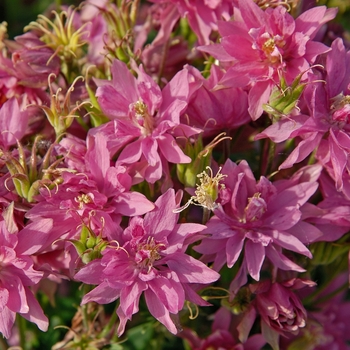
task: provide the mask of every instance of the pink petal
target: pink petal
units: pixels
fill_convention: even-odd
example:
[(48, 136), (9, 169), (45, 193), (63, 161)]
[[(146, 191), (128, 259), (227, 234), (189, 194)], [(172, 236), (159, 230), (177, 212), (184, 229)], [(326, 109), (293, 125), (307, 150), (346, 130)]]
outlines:
[(26, 289), (26, 298), (28, 302), (29, 309), (29, 313), (21, 313), (21, 317), (22, 316), (29, 321), (35, 323), (41, 331), (46, 332), (48, 328), (48, 320), (46, 316), (44, 314), (42, 309), (40, 305), (32, 293), (29, 289)]
[(281, 246), (281, 247), (304, 255), (311, 259), (312, 255), (310, 251), (295, 237), (288, 233), (276, 230), (273, 230), (273, 232), (272, 236), (275, 243)]
[(176, 334), (178, 331), (176, 327), (169, 314), (169, 312), (165, 307), (159, 300), (157, 296), (152, 291), (148, 289), (144, 293), (148, 309), (152, 315), (168, 329), (171, 333)]
[(227, 266), (230, 268), (235, 264), (239, 257), (242, 250), (244, 241), (244, 237), (241, 236), (243, 235), (236, 234), (234, 235), (228, 239), (226, 246), (226, 250)]
[(171, 135), (167, 134), (163, 134), (163, 135), (157, 138), (158, 145), (162, 153), (166, 159), (168, 161), (172, 163), (178, 164), (181, 163), (189, 163), (192, 161), (190, 157), (186, 156), (178, 145), (175, 140)]
[(241, 321), (237, 327), (238, 335), (239, 339), (243, 344), (247, 341), (249, 334), (254, 323), (257, 315), (256, 309), (254, 307), (250, 307), (244, 314), (244, 315)]
[(132, 164), (136, 162), (140, 159), (142, 152), (141, 148), (141, 144), (142, 140), (141, 141), (140, 139), (133, 142), (131, 142), (127, 145), (125, 147), (122, 151), (118, 158), (117, 162), (123, 163)]
[(257, 281), (259, 281), (260, 275), (260, 271), (265, 258), (265, 247), (260, 243), (254, 243), (250, 240), (246, 240), (245, 251), (245, 259), (247, 266), (248, 271), (252, 278), (253, 278)]
[(195, 283), (208, 284), (213, 282), (219, 279), (220, 275), (218, 273), (211, 269), (201, 262), (188, 255), (181, 253), (175, 253), (170, 256), (165, 258), (165, 260), (170, 269), (175, 272), (179, 277), (181, 282), (191, 283)]
[(16, 316), (16, 315), (17, 314), (6, 307), (1, 311), (0, 312), (0, 332), (6, 339), (10, 338), (12, 332), (12, 328), (14, 324)]
[(84, 296), (81, 303), (82, 305), (86, 304), (90, 302), (95, 302), (101, 304), (108, 304), (114, 301), (119, 298), (120, 294), (120, 291), (114, 288), (110, 287), (106, 281), (100, 284), (93, 289), (93, 290), (86, 294)]
[(157, 239), (158, 235), (160, 240), (165, 236), (167, 236), (174, 228), (177, 222), (178, 218), (178, 214), (174, 214), (172, 210), (176, 207), (175, 198), (175, 193), (173, 189), (169, 189), (166, 193), (160, 196), (155, 203), (156, 207), (152, 212), (147, 213), (144, 219), (144, 225), (145, 231), (151, 233)]
[(276, 250), (277, 249), (270, 245), (266, 248), (266, 255), (275, 266), (283, 270), (291, 270), (299, 272), (305, 272), (305, 269), (302, 268), (290, 260), (282, 254)]
[(184, 302), (185, 298), (185, 294), (181, 284), (179, 281), (175, 281), (171, 278), (166, 277), (159, 274), (155, 279), (149, 281), (148, 285), (150, 288), (158, 298), (161, 303), (165, 306), (168, 311), (175, 314), (179, 312), (183, 307)]

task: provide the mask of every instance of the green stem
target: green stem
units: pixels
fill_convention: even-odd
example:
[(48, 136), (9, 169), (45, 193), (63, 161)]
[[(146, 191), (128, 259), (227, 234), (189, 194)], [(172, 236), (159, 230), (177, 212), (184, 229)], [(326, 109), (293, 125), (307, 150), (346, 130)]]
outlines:
[[(87, 311), (88, 307), (88, 303), (81, 306), (82, 314), (82, 320), (83, 326), (85, 331), (88, 332), (89, 328), (88, 312)], [(86, 295), (90, 290), (90, 286), (85, 284), (83, 286), (83, 295)]]
[(215, 59), (213, 56), (209, 56), (207, 60), (206, 59), (206, 64), (202, 73), (202, 74), (204, 78), (208, 78), (210, 74), (210, 70), (213, 63), (214, 63)]
[(56, 8), (58, 13), (61, 9), (62, 3), (62, 1), (61, 0), (55, 0)]
[(20, 346), (23, 350), (27, 349), (26, 342), (26, 321), (24, 318), (17, 314), (16, 321), (19, 333), (20, 341)]
[(275, 157), (276, 145), (273, 141), (269, 140), (268, 157), (267, 165), (266, 170), (266, 175), (268, 175), (271, 173)]
[(101, 338), (106, 338), (106, 337), (111, 330), (114, 325), (115, 325), (117, 318), (117, 308), (119, 304), (120, 303), (116, 303), (116, 305), (110, 318), (107, 324), (103, 329), (99, 335), (98, 337)]
[(9, 346), (8, 345), (6, 341), (1, 336), (0, 338), (0, 349), (3, 350), (8, 349)]

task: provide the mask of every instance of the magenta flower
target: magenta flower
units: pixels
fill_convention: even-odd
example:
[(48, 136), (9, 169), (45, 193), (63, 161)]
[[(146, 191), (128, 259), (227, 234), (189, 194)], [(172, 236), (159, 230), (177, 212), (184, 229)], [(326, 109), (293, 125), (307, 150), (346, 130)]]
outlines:
[(28, 126), (29, 115), (28, 111), (21, 111), (17, 100), (14, 97), (7, 101), (6, 101), (0, 109), (0, 147), (2, 150), (7, 149), (11, 146), (15, 145), (17, 141), (20, 141), (23, 136), (24, 136)]
[[(117, 232), (122, 215), (131, 216), (141, 215), (154, 208), (154, 204), (148, 200), (143, 194), (130, 190), (132, 183), (132, 179), (124, 166), (112, 166), (110, 160), (105, 137), (101, 134), (96, 134), (95, 137), (90, 137), (86, 152), (82, 144), (77, 144), (77, 154), (83, 156), (85, 161), (84, 167), (80, 163), (77, 168), (85, 172), (79, 173), (73, 169), (61, 169), (62, 183), (50, 191), (44, 186), (37, 197), (38, 202), (25, 216), (33, 221), (49, 219), (53, 219), (56, 225), (47, 231), (42, 250), (49, 248), (54, 241), (61, 237), (69, 239), (77, 236), (81, 230), (81, 224), (92, 225), (92, 229), (96, 228), (96, 233), (103, 229), (103, 234), (110, 239), (118, 239)], [(42, 237), (34, 237), (32, 241), (42, 240)]]
[(57, 75), (60, 70), (60, 63), (58, 57), (53, 57), (54, 51), (46, 47), (44, 43), (33, 33), (27, 33), (15, 38), (15, 41), (9, 41), (8, 45), (12, 55), (11, 59), (5, 57), (0, 54), (0, 92), (2, 96), (0, 106), (8, 99), (15, 97), (23, 103), (23, 107), (31, 103), (38, 104), (47, 103), (49, 99), (45, 90), (48, 83), (48, 78), (51, 73)]
[(314, 84), (306, 88), (304, 98), (308, 105), (310, 116), (301, 126), (290, 135), (290, 137), (300, 136), (301, 140), (285, 161), (281, 164), (280, 169), (290, 168), (293, 164), (303, 161), (311, 152), (317, 149), (316, 156), (325, 167), (333, 178), (335, 182), (336, 190), (343, 191), (343, 176), (345, 176), (349, 168), (348, 159), (348, 154), (350, 147), (350, 130), (349, 126), (350, 106), (350, 91), (349, 87), (350, 79), (350, 54), (346, 51), (341, 39), (336, 39), (332, 44), (332, 51), (327, 55), (326, 66), (326, 76), (321, 78), (327, 83)]
[(170, 332), (177, 334), (177, 328), (171, 316), (177, 314), (183, 307), (185, 299), (200, 305), (209, 305), (197, 295), (192, 285), (212, 283), (219, 278), (219, 274), (185, 253), (188, 244), (197, 239), (194, 235), (205, 227), (198, 224), (177, 224), (178, 215), (173, 213), (173, 209), (178, 206), (181, 199), (175, 195), (174, 190), (169, 190), (155, 202), (156, 207), (153, 211), (146, 214), (144, 218), (135, 217), (130, 220), (129, 226), (125, 229), (118, 246), (111, 246), (106, 248), (101, 259), (97, 259), (86, 265), (75, 275), (75, 279), (88, 284), (94, 284), (98, 286), (83, 298), (83, 304), (93, 301), (103, 304), (109, 303), (119, 298), (120, 304), (117, 311), (120, 321), (117, 334), (121, 335), (124, 331), (126, 323), (138, 310), (139, 298), (144, 294), (149, 311), (156, 319), (167, 327)]
[[(207, 224), (207, 228), (202, 232), (211, 234), (193, 249), (205, 255), (201, 258), (206, 262), (213, 261), (214, 267), (218, 272), (225, 263), (230, 268), (236, 263), (243, 250), (244, 252), (243, 261), (240, 271), (231, 285), (233, 292), (246, 282), (246, 275), (247, 271), (256, 281), (260, 279), (260, 270), (266, 256), (278, 268), (283, 270), (306, 271), (293, 262), (282, 253), (282, 248), (301, 254), (311, 258), (311, 254), (304, 244), (308, 244), (322, 233), (311, 225), (301, 221), (302, 213), (301, 209), (303, 205), (317, 189), (318, 185), (314, 176), (310, 181), (305, 170), (303, 180), (300, 174), (296, 174), (295, 178), (274, 184), (262, 176), (257, 183), (247, 163), (243, 161), (238, 165), (227, 159), (221, 173), (228, 175), (223, 179), (226, 189), (221, 192), (221, 205), (214, 211), (214, 215)], [(309, 230), (308, 237), (297, 232), (301, 230)]]
[(335, 17), (337, 9), (326, 9), (326, 7), (316, 7), (303, 13), (295, 20), (287, 11), (285, 7), (268, 8), (264, 11), (252, 0), (238, 0), (238, 7), (235, 11), (234, 21), (222, 22), (218, 23), (220, 33), (222, 37), (221, 43), (214, 46), (207, 46), (200, 48), (220, 60), (233, 63), (232, 67), (228, 68), (227, 72), (220, 82), (218, 86), (231, 86), (242, 87), (247, 85), (251, 87), (248, 97), (249, 105), (249, 113), (254, 121), (263, 113), (262, 105), (268, 101), (272, 88), (279, 79), (278, 72), (285, 72), (287, 82), (291, 83), (299, 73), (306, 71), (315, 60), (318, 55), (328, 51), (328, 47), (321, 43), (312, 40), (323, 24)]
[(223, 76), (223, 72), (216, 65), (212, 65), (210, 77), (206, 80), (201, 76), (200, 72), (193, 67), (189, 66), (187, 68), (194, 77), (195, 82), (202, 84), (191, 96), (185, 115), (189, 118), (190, 124), (198, 127), (204, 130), (205, 135), (216, 135), (221, 132), (235, 129), (244, 124), (249, 122), (251, 119), (247, 111), (248, 105), (247, 93), (239, 88), (231, 88), (215, 90), (215, 87)]
[(188, 163), (192, 160), (185, 155), (177, 143), (175, 137), (179, 136), (188, 137), (201, 131), (180, 123), (180, 115), (186, 107), (189, 94), (188, 75), (186, 69), (179, 72), (161, 91), (157, 84), (140, 68), (137, 80), (131, 73), (123, 62), (114, 59), (112, 69), (113, 82), (103, 81), (97, 91), (98, 100), (102, 110), (112, 120), (91, 133), (102, 132), (108, 139), (107, 147), (112, 154), (121, 150), (118, 160), (118, 164), (139, 164), (138, 172), (149, 182), (153, 183), (161, 178), (162, 174), (167, 172), (167, 163)]
[(29, 248), (30, 241), (18, 248), (18, 239), (17, 234), (8, 232), (4, 221), (0, 221), (0, 301), (0, 331), (5, 338), (9, 338), (11, 334), (11, 330), (15, 321), (16, 313), (28, 320), (35, 323), (41, 331), (46, 331), (48, 327), (48, 321), (35, 297), (29, 287), (36, 285), (42, 279), (43, 273), (33, 269), (33, 259), (27, 254), (23, 253), (24, 250)]
[(210, 36), (213, 31), (217, 31), (217, 21), (223, 18), (227, 20), (233, 15), (233, 0), (196, 0), (192, 1), (182, 0), (150, 0), (155, 3), (167, 4), (168, 10), (164, 12), (159, 33), (156, 39), (158, 41), (167, 41), (177, 21), (182, 17), (186, 17), (191, 28), (197, 36), (200, 45), (209, 44)]
[(236, 350), (260, 350), (267, 343), (261, 334), (255, 334), (250, 337), (242, 344), (235, 339), (233, 335), (236, 331), (237, 325), (232, 322), (234, 316), (232, 312), (225, 307), (221, 307), (215, 314), (211, 329), (212, 331), (205, 339), (201, 339), (194, 331), (186, 327), (178, 336), (184, 339), (189, 343), (190, 349), (195, 350), (220, 349), (227, 350), (225, 349)]
[(239, 336), (242, 341), (246, 340), (258, 313), (261, 317), (261, 328), (262, 334), (267, 342), (271, 345), (273, 349), (279, 349), (278, 342), (279, 335), (297, 334), (300, 328), (304, 328), (306, 324), (307, 314), (302, 302), (293, 290), (301, 289), (307, 286), (310, 287), (317, 285), (314, 282), (300, 279), (294, 279), (280, 283), (268, 281), (260, 282), (255, 285), (250, 285), (251, 292), (255, 294), (255, 298), (247, 311), (238, 327)]

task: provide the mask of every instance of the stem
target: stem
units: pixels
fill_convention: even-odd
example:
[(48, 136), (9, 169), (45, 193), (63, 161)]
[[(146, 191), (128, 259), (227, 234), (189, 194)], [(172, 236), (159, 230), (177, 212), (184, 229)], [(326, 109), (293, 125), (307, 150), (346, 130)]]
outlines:
[[(225, 160), (229, 158), (231, 153), (231, 145), (232, 139), (225, 139), (223, 144), (224, 150), (223, 149), (224, 153), (223, 151), (224, 158), (223, 162), (224, 164)], [(229, 132), (227, 132), (227, 135), (229, 135)]]
[(9, 346), (8, 345), (6, 341), (1, 336), (0, 338), (0, 349), (3, 350), (8, 349)]
[(215, 61), (215, 58), (212, 56), (211, 56), (206, 60), (206, 64), (202, 73), (202, 74), (204, 78), (208, 78), (210, 74), (210, 70), (212, 65)]
[[(260, 174), (265, 175), (269, 175), (271, 172), (274, 160), (275, 154), (276, 144), (270, 140), (265, 139), (263, 142), (260, 155)], [(265, 153), (267, 151), (267, 157), (266, 159)]]
[(111, 330), (114, 325), (115, 325), (117, 318), (117, 312), (118, 303), (116, 303), (116, 305), (110, 318), (107, 324), (103, 329), (99, 335), (98, 337), (101, 338), (105, 338)]
[(162, 59), (160, 63), (160, 67), (159, 69), (157, 81), (158, 85), (162, 84), (161, 83), (161, 79), (163, 75), (164, 70), (167, 56), (168, 56), (169, 46), (170, 39), (168, 40), (167, 40), (163, 48)]
[(211, 210), (207, 209), (208, 208), (203, 208), (202, 224), (205, 225), (208, 221), (210, 218)]
[(20, 342), (20, 346), (23, 350), (26, 349), (27, 349), (25, 336), (26, 330), (26, 320), (22, 317), (17, 314), (16, 321), (19, 332)]
[[(88, 332), (89, 328), (88, 313), (87, 309), (89, 303), (88, 303), (81, 306), (82, 314), (82, 320), (83, 326), (85, 331)], [(83, 295), (86, 295), (90, 290), (90, 286), (86, 284), (84, 284), (83, 287)]]
[(275, 157), (276, 145), (273, 141), (269, 140), (268, 158), (268, 163), (266, 169), (266, 175), (269, 175), (271, 172), (273, 164)]
[(57, 12), (59, 12), (61, 10), (62, 2), (61, 0), (55, 0), (56, 8), (57, 8)]

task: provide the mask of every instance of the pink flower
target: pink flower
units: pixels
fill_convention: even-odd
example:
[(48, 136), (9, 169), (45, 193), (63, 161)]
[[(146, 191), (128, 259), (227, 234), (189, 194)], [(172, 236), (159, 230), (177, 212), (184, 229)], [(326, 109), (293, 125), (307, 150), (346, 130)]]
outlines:
[(311, 287), (317, 285), (311, 281), (306, 281), (299, 279), (293, 279), (280, 283), (267, 281), (261, 282), (255, 285), (250, 285), (250, 290), (255, 294), (255, 298), (247, 311), (238, 327), (239, 336), (242, 341), (246, 340), (258, 313), (261, 317), (261, 328), (262, 334), (267, 342), (271, 345), (273, 349), (278, 349), (278, 339), (280, 334), (286, 336), (290, 333), (297, 334), (300, 328), (305, 327), (306, 323), (307, 315), (306, 311), (299, 298), (293, 290), (301, 289), (307, 286)]
[[(237, 261), (244, 249), (244, 254), (241, 268), (231, 286), (233, 292), (246, 282), (246, 275), (247, 271), (256, 281), (260, 279), (260, 270), (266, 256), (278, 268), (283, 270), (306, 271), (282, 254), (282, 248), (301, 254), (311, 258), (311, 254), (304, 244), (322, 234), (311, 225), (301, 222), (302, 213), (301, 208), (316, 190), (318, 186), (314, 176), (310, 182), (307, 175), (300, 181), (300, 174), (289, 180), (274, 184), (262, 176), (257, 183), (247, 163), (243, 161), (238, 165), (227, 159), (221, 173), (228, 175), (223, 179), (226, 189), (221, 192), (221, 205), (214, 211), (214, 215), (207, 224), (207, 228), (202, 232), (211, 234), (193, 249), (203, 254), (203, 261), (214, 261), (214, 268), (218, 271), (225, 264), (231, 268)], [(307, 229), (311, 233), (307, 236), (295, 232)]]
[(337, 9), (327, 9), (323, 6), (314, 8), (305, 12), (295, 20), (287, 11), (285, 7), (268, 8), (264, 11), (251, 0), (238, 0), (238, 7), (235, 11), (234, 21), (222, 22), (218, 23), (220, 33), (222, 37), (221, 43), (214, 46), (201, 47), (201, 50), (205, 51), (224, 62), (232, 62), (233, 66), (228, 69), (226, 74), (221, 80), (218, 86), (236, 86), (240, 87), (250, 85), (248, 100), (249, 104), (249, 113), (254, 121), (263, 113), (262, 105), (267, 102), (273, 87), (278, 80), (278, 72), (285, 72), (288, 84), (292, 82), (298, 74), (307, 70), (318, 55), (330, 49), (323, 44), (312, 40), (323, 24), (335, 17)]
[(304, 99), (308, 105), (310, 117), (304, 121), (303, 125), (293, 132), (290, 137), (300, 136), (301, 140), (285, 161), (281, 164), (280, 169), (290, 168), (293, 164), (303, 161), (311, 152), (317, 149), (316, 157), (320, 160), (334, 180), (337, 191), (343, 191), (343, 177), (349, 168), (348, 153), (350, 146), (350, 129), (349, 125), (350, 107), (350, 91), (349, 87), (350, 79), (350, 54), (346, 51), (342, 40), (339, 38), (332, 43), (332, 51), (327, 55), (326, 66), (326, 76), (320, 77), (327, 82), (306, 87)]
[(121, 335), (124, 331), (126, 323), (138, 310), (139, 298), (144, 294), (149, 311), (157, 320), (165, 325), (171, 333), (177, 334), (177, 328), (171, 316), (177, 314), (183, 307), (185, 299), (200, 305), (209, 305), (195, 293), (192, 284), (206, 284), (214, 282), (219, 278), (219, 274), (185, 253), (187, 246), (197, 238), (193, 235), (205, 228), (198, 224), (177, 224), (178, 215), (173, 213), (173, 208), (178, 206), (180, 199), (175, 195), (174, 190), (168, 190), (165, 194), (159, 197), (155, 204), (156, 208), (151, 212), (147, 213), (144, 218), (136, 217), (131, 219), (129, 225), (125, 230), (118, 245), (107, 247), (102, 253), (102, 258), (94, 260), (81, 269), (75, 276), (76, 279), (88, 284), (97, 284), (96, 288), (83, 297), (83, 304), (93, 301), (103, 304), (109, 303), (120, 298), (120, 305), (117, 311), (120, 321), (117, 334)]
[(9, 233), (5, 225), (5, 221), (0, 221), (0, 331), (5, 338), (9, 338), (11, 334), (11, 330), (17, 313), (29, 321), (36, 323), (40, 330), (46, 331), (48, 327), (48, 321), (29, 287), (38, 284), (44, 274), (33, 269), (33, 261), (31, 257), (23, 252), (24, 246), (18, 248), (18, 236), (14, 233)]
[(23, 136), (24, 136), (28, 126), (29, 115), (28, 111), (21, 111), (17, 100), (14, 97), (7, 101), (6, 101), (0, 109), (0, 148), (4, 150), (9, 148), (11, 146), (15, 145), (17, 141), (20, 141)]
[(235, 339), (233, 335), (237, 333), (236, 330), (237, 325), (230, 321), (234, 318), (233, 312), (222, 306), (215, 314), (211, 329), (212, 331), (205, 339), (201, 339), (196, 333), (196, 332), (188, 328), (184, 329), (178, 336), (186, 340), (189, 344), (191, 349), (194, 350), (220, 349), (225, 350), (260, 350), (267, 343), (261, 334), (255, 334), (250, 337), (242, 344)]
[(11, 59), (5, 57), (0, 54), (0, 92), (1, 96), (0, 106), (8, 99), (15, 97), (25, 106), (31, 103), (38, 104), (47, 103), (49, 99), (44, 89), (47, 87), (48, 78), (51, 73), (58, 74), (60, 69), (60, 63), (58, 57), (52, 57), (55, 53), (50, 49), (45, 47), (45, 45), (37, 36), (32, 33), (27, 33), (20, 36), (16, 37), (15, 41), (9, 41), (8, 45), (12, 55)]
[(79, 164), (79, 169), (85, 172), (79, 173), (73, 169), (61, 168), (61, 184), (50, 191), (44, 187), (37, 198), (38, 203), (26, 213), (26, 217), (34, 221), (46, 219), (53, 219), (57, 224), (46, 233), (45, 245), (42, 250), (47, 248), (60, 237), (71, 238), (80, 233), (82, 221), (91, 226), (97, 231), (101, 230), (110, 239), (117, 239), (118, 228), (122, 215), (131, 216), (141, 215), (153, 209), (154, 205), (142, 193), (131, 191), (132, 179), (124, 166), (112, 166), (106, 144), (106, 138), (98, 132), (94, 137), (90, 136), (86, 151), (81, 144), (77, 144), (85, 165)]
[(175, 163), (188, 163), (192, 160), (185, 155), (177, 143), (175, 137), (180, 136), (188, 137), (201, 131), (180, 123), (180, 115), (187, 105), (189, 91), (187, 70), (181, 70), (161, 91), (157, 84), (140, 67), (137, 80), (131, 73), (123, 62), (114, 59), (111, 70), (113, 78), (112, 82), (105, 81), (101, 82), (96, 94), (102, 110), (112, 121), (91, 132), (92, 133), (101, 132), (108, 137), (107, 146), (112, 155), (119, 150), (118, 164), (139, 165), (138, 171), (148, 182), (153, 183), (161, 178), (164, 173), (168, 173), (168, 162)]
[(217, 22), (222, 18), (229, 19), (233, 13), (233, 4), (234, 0), (195, 0), (191, 1), (183, 0), (151, 0), (152, 2), (161, 3), (164, 7), (164, 3), (168, 5), (168, 9), (172, 8), (166, 12), (166, 16), (162, 17), (160, 33), (162, 33), (157, 40), (167, 40), (175, 24), (180, 17), (186, 17), (193, 32), (197, 35), (200, 45), (209, 44), (210, 36), (213, 31), (217, 31)]
[(201, 76), (200, 72), (193, 67), (189, 66), (187, 68), (191, 74), (195, 77), (197, 84), (202, 83), (202, 85), (192, 94), (187, 108), (185, 114), (190, 121), (190, 124), (203, 129), (206, 135), (216, 135), (221, 132), (235, 129), (244, 124), (249, 122), (251, 119), (247, 111), (248, 105), (247, 93), (239, 88), (231, 88), (215, 90), (215, 88), (224, 73), (216, 65), (212, 65), (210, 77), (206, 80)]

